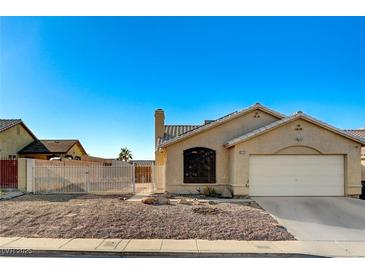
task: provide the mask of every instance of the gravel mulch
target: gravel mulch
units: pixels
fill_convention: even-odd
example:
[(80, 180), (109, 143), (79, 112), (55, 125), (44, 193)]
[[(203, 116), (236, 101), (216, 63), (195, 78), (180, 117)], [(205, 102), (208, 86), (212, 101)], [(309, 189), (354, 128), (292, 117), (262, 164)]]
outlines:
[(124, 201), (123, 197), (113, 196), (79, 195), (25, 195), (8, 201), (0, 201), (0, 236), (42, 237), (59, 238), (100, 238), (151, 239), (155, 238), (172, 239), (205, 239), (216, 240), (220, 239), (231, 240), (296, 240), (293, 236), (287, 232), (285, 228), (281, 226), (266, 212), (255, 203), (245, 204), (187, 205), (164, 205), (156, 206), (143, 204), (139, 202), (132, 202)]

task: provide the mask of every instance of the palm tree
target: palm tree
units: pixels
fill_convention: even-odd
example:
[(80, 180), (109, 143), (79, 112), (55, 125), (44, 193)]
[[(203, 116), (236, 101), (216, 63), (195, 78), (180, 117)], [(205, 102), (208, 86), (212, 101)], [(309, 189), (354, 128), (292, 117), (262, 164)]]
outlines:
[(118, 160), (124, 161), (126, 162), (130, 160), (132, 160), (133, 157), (131, 151), (126, 147), (122, 148), (121, 149), (121, 150), (119, 154)]

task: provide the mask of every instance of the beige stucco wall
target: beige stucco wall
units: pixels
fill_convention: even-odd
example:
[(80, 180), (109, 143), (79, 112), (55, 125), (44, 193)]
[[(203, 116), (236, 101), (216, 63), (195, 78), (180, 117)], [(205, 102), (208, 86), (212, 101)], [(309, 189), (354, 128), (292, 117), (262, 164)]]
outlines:
[(362, 171), (362, 181), (365, 181), (365, 147), (362, 147), (361, 157), (362, 161), (361, 159)]
[(21, 158), (20, 158), (18, 160), (18, 189), (21, 191), (26, 192), (27, 188), (27, 159)]
[[(261, 111), (253, 111), (219, 126), (213, 128), (167, 147), (161, 152), (156, 153), (156, 163), (166, 165), (166, 187), (167, 191), (177, 193), (196, 193), (198, 188), (202, 189), (206, 186), (213, 186), (218, 192), (230, 184), (230, 175), (232, 172), (230, 165), (230, 158), (236, 156), (231, 154), (228, 149), (224, 148), (223, 144), (228, 141), (245, 133), (276, 121), (278, 118)], [(206, 147), (216, 151), (216, 184), (183, 184), (183, 151), (194, 147)], [(254, 118), (256, 112), (261, 118)]]
[[(237, 145), (233, 148), (236, 157), (233, 168), (232, 184), (236, 195), (245, 195), (249, 194), (249, 156), (257, 154), (335, 154), (344, 155), (345, 159), (345, 195), (358, 195), (361, 191), (361, 177), (360, 154), (361, 148), (360, 144), (306, 121), (300, 119), (252, 139)], [(294, 130), (299, 123), (303, 130), (301, 131)], [(296, 140), (300, 136), (301, 141)]]
[(155, 154), (155, 165), (160, 166), (165, 166), (166, 164), (167, 159), (167, 155), (166, 150), (162, 150), (160, 151), (156, 151)]
[(0, 133), (0, 156), (3, 158), (8, 158), (9, 155), (17, 155), (17, 152), (23, 148), (27, 145), (34, 141), (34, 138), (26, 131), (22, 125), (19, 124), (6, 130)]

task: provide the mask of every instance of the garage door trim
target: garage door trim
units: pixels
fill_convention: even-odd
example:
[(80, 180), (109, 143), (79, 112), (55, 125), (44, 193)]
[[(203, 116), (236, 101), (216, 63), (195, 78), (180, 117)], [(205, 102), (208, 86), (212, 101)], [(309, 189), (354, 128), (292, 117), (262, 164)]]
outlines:
[(249, 192), (251, 196), (344, 196), (345, 188), (345, 157), (341, 154), (328, 154), (324, 155), (300, 154), (295, 155), (291, 154), (280, 155), (274, 154), (257, 155), (253, 154), (249, 156)]

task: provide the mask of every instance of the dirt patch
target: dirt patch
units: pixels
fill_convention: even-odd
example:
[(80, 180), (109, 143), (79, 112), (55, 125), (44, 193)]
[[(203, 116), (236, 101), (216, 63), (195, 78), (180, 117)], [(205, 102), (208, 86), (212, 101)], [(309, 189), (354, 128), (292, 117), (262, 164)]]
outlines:
[(249, 205), (243, 204), (193, 205), (166, 205), (156, 206), (146, 205), (139, 202), (128, 202), (121, 196), (71, 195), (26, 195), (9, 201), (0, 201), (0, 236), (44, 237), (59, 238), (120, 238), (151, 239), (155, 238), (172, 239), (209, 239), (213, 240), (222, 239), (249, 240), (293, 240), (294, 238), (267, 213), (253, 203)]

